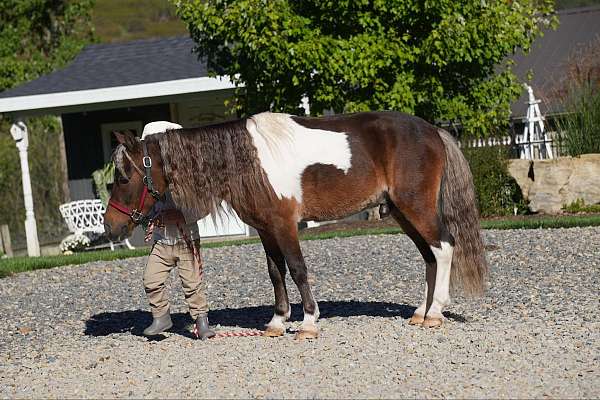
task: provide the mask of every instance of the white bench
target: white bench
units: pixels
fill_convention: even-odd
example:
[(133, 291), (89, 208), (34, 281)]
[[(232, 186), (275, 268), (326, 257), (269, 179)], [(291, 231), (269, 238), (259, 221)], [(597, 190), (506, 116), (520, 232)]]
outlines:
[[(59, 209), (64, 220), (68, 227), (69, 231), (75, 234), (82, 234), (85, 232), (91, 232), (101, 234), (105, 233), (103, 216), (106, 210), (105, 207), (100, 199), (90, 199), (86, 200), (80, 200), (74, 201), (60, 205)], [(109, 241), (109, 245), (112, 251), (117, 246), (125, 246), (130, 249), (135, 249), (130, 243), (128, 239), (118, 242)], [(95, 248), (106, 247), (105, 245), (101, 245), (92, 247)]]

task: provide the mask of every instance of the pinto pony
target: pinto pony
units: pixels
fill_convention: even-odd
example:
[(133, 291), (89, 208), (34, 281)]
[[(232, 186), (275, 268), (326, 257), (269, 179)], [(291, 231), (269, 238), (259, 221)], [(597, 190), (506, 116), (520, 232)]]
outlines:
[(291, 311), (285, 281), (286, 265), (301, 295), (305, 317), (296, 338), (317, 338), (319, 309), (307, 279), (307, 271), (299, 243), (297, 223), (304, 220), (321, 221), (339, 219), (373, 206), (384, 205), (419, 249), (426, 263), (425, 298), (410, 320), (411, 324), (433, 327), (443, 324), (443, 308), (450, 303), (450, 284), (460, 284), (468, 294), (480, 294), (484, 290), (487, 264), (479, 228), (478, 214), (470, 169), (453, 138), (446, 132), (416, 117), (396, 112), (368, 112), (315, 118), (273, 113), (261, 113), (245, 119), (197, 128), (176, 130), (152, 136), (141, 142), (130, 134), (115, 134), (120, 144), (115, 151), (116, 177), (109, 206), (104, 218), (108, 235), (116, 239), (129, 235), (135, 224), (140, 222), (155, 201), (150, 193), (157, 197), (169, 189), (177, 206), (194, 211), (201, 216), (217, 213), (223, 201), (232, 207), (243, 221), (257, 230), (265, 250), (269, 275), (274, 288), (275, 312), (265, 331), (267, 336), (282, 336)]

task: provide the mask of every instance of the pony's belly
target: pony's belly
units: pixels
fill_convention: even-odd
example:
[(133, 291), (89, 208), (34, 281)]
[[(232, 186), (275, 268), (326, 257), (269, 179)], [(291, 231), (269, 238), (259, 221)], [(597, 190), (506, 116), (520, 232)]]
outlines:
[(344, 207), (337, 207), (329, 209), (320, 207), (314, 208), (309, 208), (305, 207), (302, 214), (301, 221), (316, 221), (320, 222), (325, 221), (329, 221), (342, 219), (358, 213), (367, 209), (383, 204), (376, 201), (367, 201), (354, 204), (349, 204)]
[(302, 176), (302, 184), (303, 198), (300, 215), (302, 220), (323, 221), (340, 219), (386, 202), (385, 189), (378, 181), (374, 175), (364, 172), (359, 174), (351, 172), (347, 174), (332, 165), (324, 165), (320, 164), (311, 166), (305, 170)]

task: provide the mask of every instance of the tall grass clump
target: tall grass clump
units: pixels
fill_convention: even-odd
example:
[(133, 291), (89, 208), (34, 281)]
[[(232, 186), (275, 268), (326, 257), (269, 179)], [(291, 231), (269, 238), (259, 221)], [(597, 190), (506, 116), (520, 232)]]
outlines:
[(560, 144), (563, 150), (570, 156), (578, 156), (583, 154), (596, 153), (600, 153), (600, 90), (589, 83), (576, 88), (572, 88), (570, 95), (563, 104), (564, 106), (564, 113), (557, 118), (557, 126), (559, 130), (559, 134)]
[(571, 156), (578, 156), (582, 154), (600, 153), (600, 38), (588, 45), (575, 50), (571, 55), (566, 74), (562, 82), (555, 91), (553, 98), (557, 100), (556, 104), (559, 108), (556, 120), (556, 125), (562, 150)]

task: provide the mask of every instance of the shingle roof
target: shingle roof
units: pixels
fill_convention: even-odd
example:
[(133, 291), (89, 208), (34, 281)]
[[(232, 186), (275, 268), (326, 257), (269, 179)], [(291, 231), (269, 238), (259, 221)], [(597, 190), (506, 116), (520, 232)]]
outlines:
[[(600, 40), (600, 7), (589, 7), (558, 11), (559, 25), (556, 30), (546, 30), (544, 36), (539, 38), (533, 43), (531, 51), (525, 55), (521, 52), (512, 58), (516, 63), (513, 70), (522, 81), (527, 81), (527, 75), (530, 69), (533, 73), (531, 85), (537, 98), (546, 98), (550, 96), (555, 88), (565, 79), (568, 65), (569, 57), (577, 50), (591, 43), (595, 40)], [(526, 114), (527, 107), (525, 91), (522, 97), (512, 105), (513, 116), (518, 117)], [(543, 114), (547, 111), (546, 104), (542, 103), (540, 107)]]
[(198, 61), (196, 54), (191, 53), (194, 43), (190, 38), (181, 37), (141, 40), (123, 43), (87, 45), (78, 56), (66, 67), (14, 88), (0, 93), (0, 98), (55, 93), (141, 84), (207, 76), (206, 64)]

